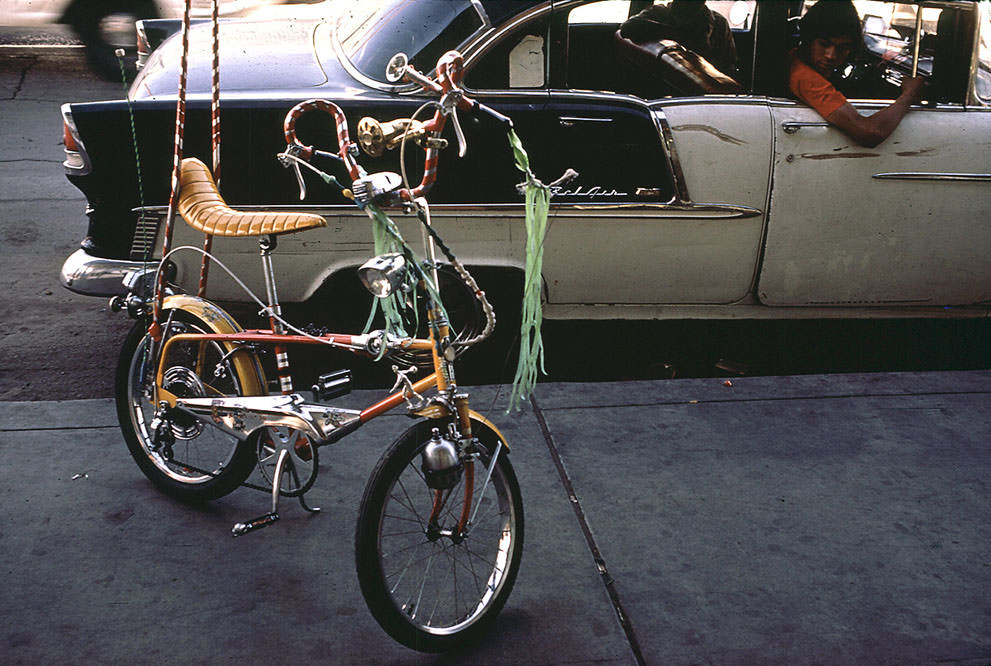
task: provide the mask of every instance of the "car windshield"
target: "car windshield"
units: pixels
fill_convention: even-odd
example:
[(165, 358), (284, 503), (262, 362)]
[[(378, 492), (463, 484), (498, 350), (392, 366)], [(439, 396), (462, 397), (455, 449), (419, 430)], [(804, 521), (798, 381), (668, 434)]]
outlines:
[(359, 73), (376, 81), (384, 82), (386, 65), (391, 57), (398, 52), (405, 53), (414, 67), (425, 72), (432, 71), (437, 59), (447, 51), (457, 47), (483, 26), (483, 21), (470, 0), (365, 0), (354, 4), (342, 17), (337, 27), (337, 38), (342, 48), (342, 54)]

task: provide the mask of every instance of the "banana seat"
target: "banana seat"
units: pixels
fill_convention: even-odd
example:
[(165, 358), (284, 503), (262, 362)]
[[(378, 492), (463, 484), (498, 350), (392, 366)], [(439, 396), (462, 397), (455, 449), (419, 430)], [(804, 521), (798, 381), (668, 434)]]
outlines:
[(310, 213), (261, 211), (257, 212), (237, 211), (230, 208), (220, 194), (209, 168), (198, 158), (186, 158), (181, 162), (178, 212), (190, 226), (206, 234), (229, 237), (244, 237), (283, 234), (326, 226), (326, 221), (322, 216)]

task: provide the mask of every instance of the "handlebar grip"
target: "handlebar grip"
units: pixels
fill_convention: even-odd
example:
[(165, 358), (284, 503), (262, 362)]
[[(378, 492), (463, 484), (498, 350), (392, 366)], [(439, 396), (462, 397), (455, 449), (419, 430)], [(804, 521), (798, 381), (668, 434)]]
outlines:
[(358, 177), (358, 169), (350, 153), (352, 144), (349, 137), (346, 116), (339, 106), (327, 100), (321, 99), (310, 99), (295, 105), (287, 114), (284, 121), (284, 133), (287, 144), (297, 146), (305, 159), (310, 159), (317, 152), (314, 146), (307, 146), (301, 143), (296, 136), (295, 127), (297, 120), (304, 114), (313, 110), (323, 111), (333, 116), (335, 120), (338, 143), (338, 154), (348, 169), (350, 174), (353, 179)]

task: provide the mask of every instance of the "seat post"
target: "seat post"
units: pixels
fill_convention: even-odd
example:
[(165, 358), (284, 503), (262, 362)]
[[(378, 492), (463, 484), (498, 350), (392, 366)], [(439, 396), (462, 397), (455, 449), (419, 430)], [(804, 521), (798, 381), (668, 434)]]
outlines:
[[(277, 246), (277, 237), (272, 233), (259, 238), (259, 246), (268, 304), (270, 325), (273, 332), (277, 334), (285, 333), (285, 326), (277, 317), (281, 317), (281, 308), (278, 301), (272, 258), (272, 254)], [(278, 343), (274, 345), (281, 392), (286, 395), (293, 393), (293, 387), (287, 350), (285, 345)]]

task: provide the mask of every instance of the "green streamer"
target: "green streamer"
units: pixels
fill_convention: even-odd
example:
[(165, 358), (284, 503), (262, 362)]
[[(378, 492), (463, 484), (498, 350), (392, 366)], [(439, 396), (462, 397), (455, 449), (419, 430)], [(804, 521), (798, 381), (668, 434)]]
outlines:
[(509, 141), (514, 153), (517, 168), (526, 175), (525, 192), (525, 225), (526, 229), (525, 266), (520, 335), (520, 353), (510, 399), (509, 411), (519, 409), (521, 401), (528, 399), (535, 389), (538, 374), (546, 374), (544, 367), (544, 353), (541, 332), (542, 319), (541, 284), (543, 251), (550, 197), (549, 188), (534, 177), (529, 165), (529, 158), (514, 130), (509, 129)]

